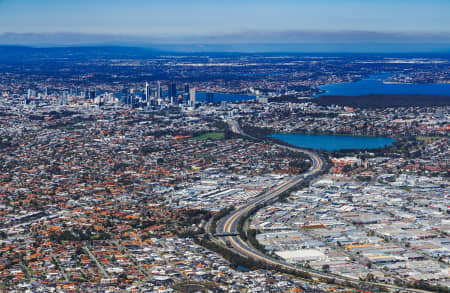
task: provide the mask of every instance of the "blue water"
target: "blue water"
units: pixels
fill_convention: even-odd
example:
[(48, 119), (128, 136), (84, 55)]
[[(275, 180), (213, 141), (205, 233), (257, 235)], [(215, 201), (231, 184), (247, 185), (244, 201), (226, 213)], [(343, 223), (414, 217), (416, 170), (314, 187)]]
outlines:
[[(245, 101), (250, 100), (255, 100), (256, 96), (242, 95), (238, 94), (220, 93), (214, 93), (214, 102), (220, 102), (224, 101), (231, 102)], [(206, 100), (206, 93), (204, 92), (197, 92), (196, 95), (196, 100), (201, 102)]]
[(243, 266), (240, 266), (240, 264), (237, 268), (238, 271), (248, 272), (249, 270), (249, 269)]
[(351, 136), (316, 135), (304, 134), (286, 134), (280, 133), (278, 134), (273, 134), (268, 137), (270, 137), (278, 139), (295, 146), (300, 147), (314, 149), (321, 149), (331, 151), (346, 149), (371, 149), (383, 147), (391, 145), (396, 140), (388, 137), (373, 137)]
[(382, 74), (378, 75), (374, 75), (368, 78), (356, 82), (331, 84), (321, 86), (318, 88), (326, 92), (315, 96), (331, 95), (350, 96), (356, 96), (374, 94), (406, 94), (429, 95), (437, 95), (450, 96), (450, 84), (406, 84), (391, 84), (383, 83), (382, 79), (386, 79), (390, 74)]

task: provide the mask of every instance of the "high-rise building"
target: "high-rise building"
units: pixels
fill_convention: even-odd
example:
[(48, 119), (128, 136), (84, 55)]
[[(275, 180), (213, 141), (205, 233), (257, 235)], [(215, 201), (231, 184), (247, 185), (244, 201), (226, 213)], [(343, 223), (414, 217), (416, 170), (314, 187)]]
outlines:
[(156, 97), (158, 99), (160, 99), (162, 95), (161, 90), (161, 85), (160, 81), (157, 81)]
[(184, 84), (184, 92), (185, 94), (189, 94), (190, 93), (190, 89), (189, 84)]
[(89, 93), (89, 99), (94, 100), (96, 96), (96, 90), (94, 89), (92, 90), (90, 90)]
[(191, 88), (189, 91), (189, 103), (191, 106), (195, 106), (196, 100), (196, 90), (195, 88)]
[(176, 85), (175, 83), (170, 83), (168, 86), (168, 98), (171, 99), (175, 98), (177, 96)]
[(151, 93), (151, 89), (147, 81), (145, 84), (145, 102), (149, 102), (150, 101)]

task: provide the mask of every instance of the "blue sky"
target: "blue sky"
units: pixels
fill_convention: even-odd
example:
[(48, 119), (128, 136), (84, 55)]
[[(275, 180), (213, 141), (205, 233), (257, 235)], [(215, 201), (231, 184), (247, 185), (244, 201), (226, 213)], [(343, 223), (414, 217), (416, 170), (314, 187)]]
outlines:
[(373, 37), (375, 42), (390, 42), (395, 39), (417, 42), (439, 42), (450, 43), (450, 0), (285, 0), (163, 0), (0, 0), (0, 34), (14, 33), (14, 38), (20, 38), (20, 34), (31, 33), (45, 34), (58, 33), (76, 33), (78, 39), (81, 34), (123, 36), (142, 38), (146, 37), (153, 41), (165, 42), (172, 39), (176, 41), (185, 40), (199, 41), (203, 38), (211, 42), (215, 39), (232, 42), (236, 37), (241, 41), (248, 39), (256, 41), (279, 41), (288, 36), (287, 41), (311, 42), (332, 41), (354, 41), (361, 37), (365, 41)]
[(312, 1), (288, 0), (269, 1), (265, 0), (229, 0), (223, 1), (203, 0), (35, 0), (0, 0), (0, 32), (74, 32), (148, 35), (146, 34), (189, 34), (234, 33), (242, 31), (269, 31), (302, 30), (334, 31), (345, 30), (412, 32), (450, 32), (450, 0), (444, 0), (358, 0), (316, 0)]

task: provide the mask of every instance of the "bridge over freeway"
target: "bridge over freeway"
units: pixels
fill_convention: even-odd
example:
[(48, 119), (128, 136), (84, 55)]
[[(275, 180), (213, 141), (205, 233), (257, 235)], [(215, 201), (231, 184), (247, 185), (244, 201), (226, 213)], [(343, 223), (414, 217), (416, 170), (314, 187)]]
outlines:
[(226, 237), (231, 236), (235, 236), (239, 235), (237, 233), (227, 232), (225, 233), (217, 233), (213, 235), (216, 237)]

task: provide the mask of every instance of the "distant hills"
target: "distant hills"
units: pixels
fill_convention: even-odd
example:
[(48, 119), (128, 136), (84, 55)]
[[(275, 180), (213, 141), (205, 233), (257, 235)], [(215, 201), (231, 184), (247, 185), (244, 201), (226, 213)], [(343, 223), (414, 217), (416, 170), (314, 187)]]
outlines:
[(450, 53), (450, 33), (446, 32), (437, 33), (425, 32), (418, 32), (414, 33), (353, 30), (329, 31), (291, 30), (278, 31), (248, 31), (201, 34), (153, 34), (147, 35), (68, 32), (27, 32), (22, 33), (14, 32), (6, 32), (0, 33), (0, 44), (46, 47), (65, 46), (118, 46), (152, 48), (164, 51), (189, 53), (212, 52), (267, 53), (281, 52), (288, 53), (394, 53), (408, 52)]
[(450, 52), (417, 53), (351, 53), (339, 50), (338, 46), (334, 53), (321, 51), (320, 47), (316, 47), (312, 45), (286, 44), (213, 44), (206, 45), (196, 44), (159, 44), (144, 46), (108, 45), (81, 45), (38, 47), (19, 45), (0, 45), (0, 62), (13, 62), (17, 61), (22, 62), (55, 59), (79, 60), (88, 59), (142, 59), (164, 55), (203, 56), (222, 56), (255, 55), (308, 56), (312, 55), (317, 56), (340, 56), (397, 57), (416, 57), (425, 58), (429, 57), (450, 58)]
[(29, 61), (35, 61), (49, 59), (75, 59), (79, 60), (88, 59), (112, 59), (117, 58), (126, 59), (128, 58), (133, 59), (144, 58), (157, 55), (160, 55), (166, 52), (150, 48), (111, 46), (84, 46), (62, 47), (39, 48), (24, 46), (18, 46), (0, 45), (0, 62), (9, 62), (20, 61), (24, 62)]

